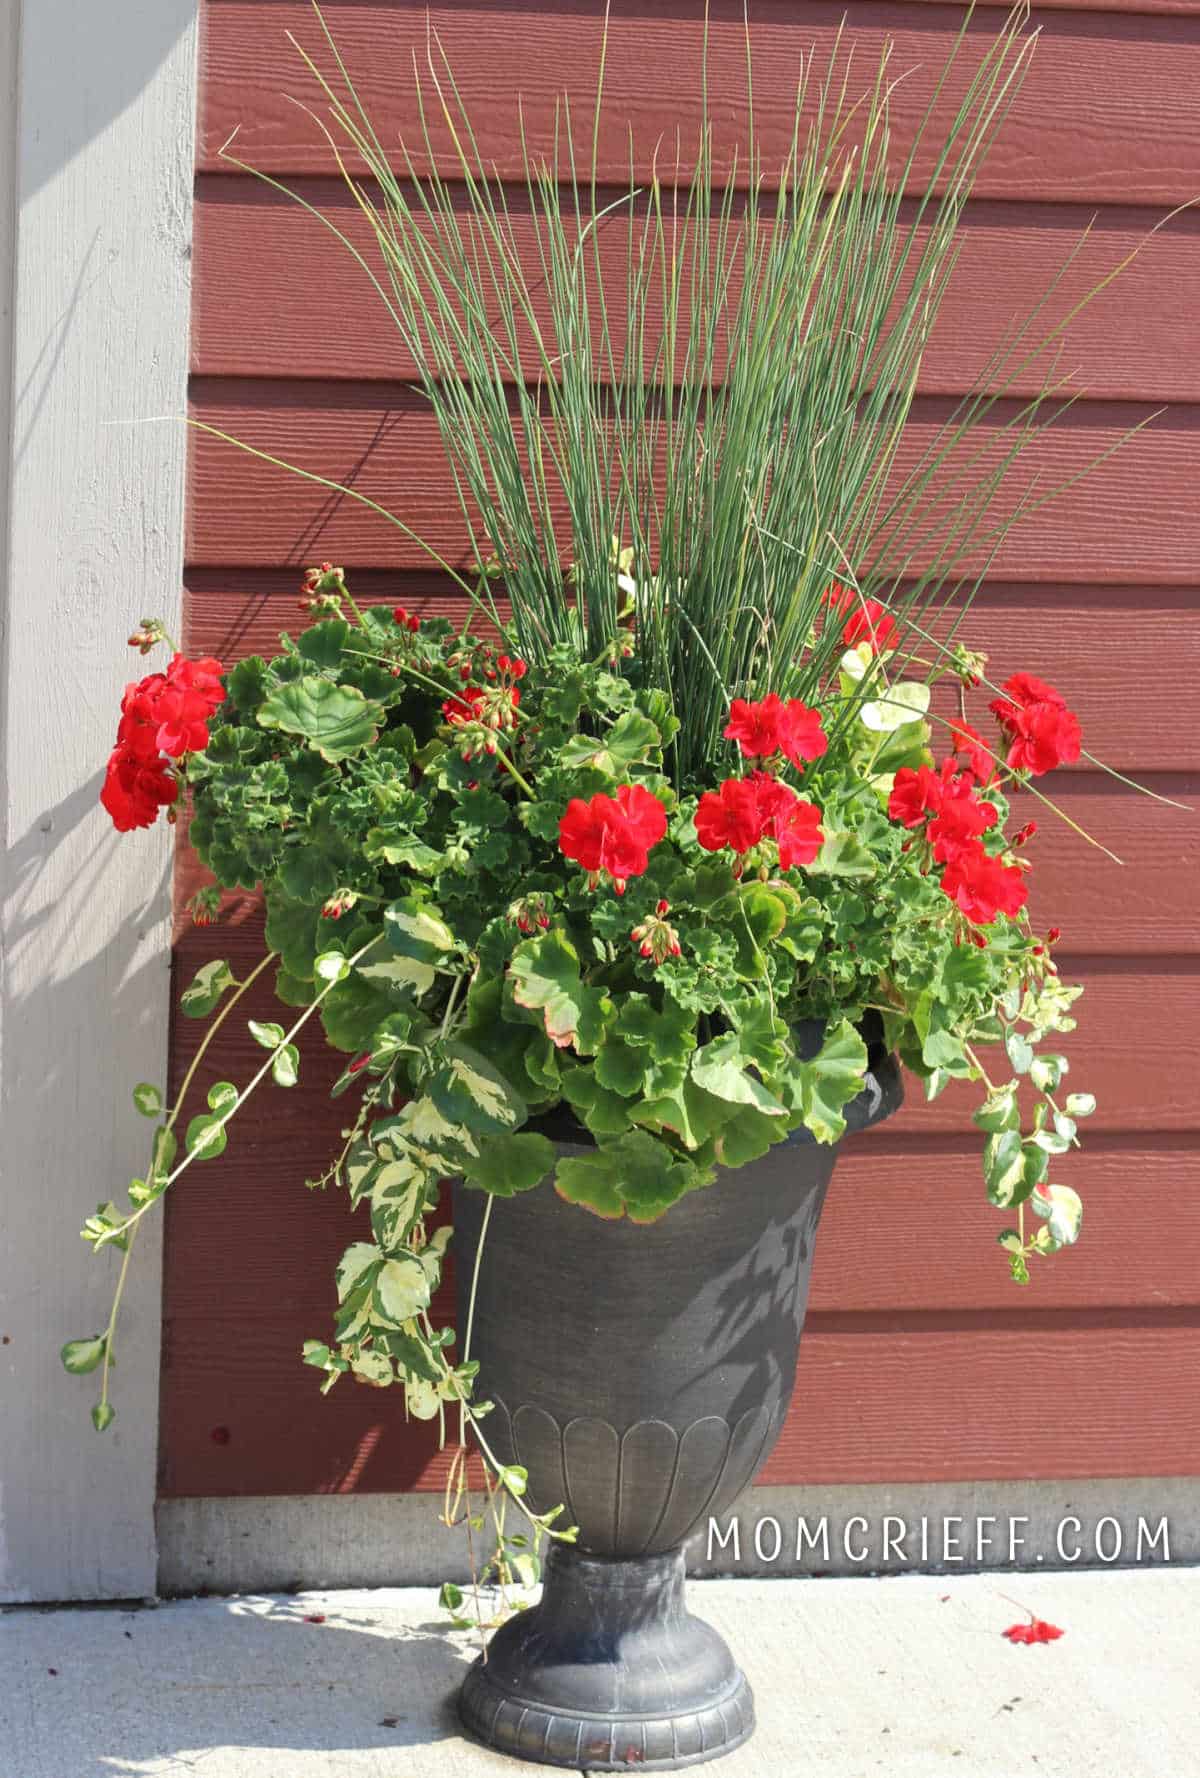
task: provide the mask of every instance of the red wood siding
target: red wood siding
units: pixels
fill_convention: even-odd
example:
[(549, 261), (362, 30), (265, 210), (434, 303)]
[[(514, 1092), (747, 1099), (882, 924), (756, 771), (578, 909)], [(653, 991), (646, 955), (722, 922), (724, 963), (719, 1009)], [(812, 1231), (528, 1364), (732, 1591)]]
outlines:
[[(1101, 1101), (1086, 1147), (1062, 1172), (1086, 1195), (1085, 1239), (1018, 1292), (1004, 1275), (961, 1092), (906, 1111), (841, 1159), (822, 1232), (795, 1407), (764, 1479), (773, 1482), (1200, 1473), (1200, 1120), (1195, 1110), (1198, 822), (1081, 767), (1046, 786), (1067, 814), (1127, 861), (1121, 869), (1040, 810), (1034, 917), (1064, 927), (1064, 970), (1086, 982), (1071, 1077)], [(1200, 294), (1200, 216), (1185, 214), (1155, 233), (1131, 269), (1068, 329), (1059, 366), (1085, 396), (1037, 447), (1036, 471), (1047, 481), (1066, 478), (1151, 414), (1150, 425), (1090, 477), (1012, 536), (968, 624), (1001, 672), (1028, 666), (1071, 691), (1092, 749), (1160, 794), (1194, 804), (1200, 785), (1200, 681), (1195, 614), (1200, 573), (1200, 364), (1194, 319)], [(198, 158), (192, 396), (196, 416), (395, 505), (452, 557), (463, 546), (429, 415), (404, 386), (413, 371), (359, 272), (303, 210), (222, 165), (216, 152), (237, 124), (239, 152), (357, 227), (312, 124), (282, 94), (305, 91), (284, 32), (315, 42), (304, 0), (207, 0)], [(302, 1339), (327, 1333), (334, 1265), (353, 1227), (341, 1197), (302, 1189), (335, 1146), (345, 1109), (322, 1096), (337, 1067), (315, 1041), (305, 1053), (305, 1096), (277, 1094), (236, 1126), (226, 1155), (195, 1170), (168, 1205), (161, 1479), (164, 1494), (267, 1494), (439, 1487), (445, 1469), (428, 1428), (407, 1426), (395, 1395), (342, 1385), (326, 1400), (297, 1360)], [(962, 262), (925, 367), (912, 435), (919, 442), (1095, 217), (1090, 237), (1061, 291), (1062, 308), (1143, 240), (1165, 210), (1200, 191), (1200, 0), (1083, 5), (1051, 0), (1029, 79), (968, 213)], [(363, 509), (198, 436), (193, 451), (188, 525), (187, 644), (228, 658), (270, 647), (278, 628), (295, 625), (298, 570), (323, 555), (346, 563), (360, 597), (398, 599), (423, 612), (454, 609), (454, 596), (399, 536)], [(515, 172), (512, 96), (520, 90), (534, 143), (547, 140), (557, 90), (585, 99), (594, 76), (599, 0), (526, 7), (480, 1), (427, 9), (482, 133), (484, 153)], [(756, 100), (767, 160), (785, 124), (799, 55), (827, 50), (844, 10), (857, 58), (897, 34), (896, 68), (923, 67), (897, 94), (897, 136), (909, 130), (963, 12), (953, 1), (805, 6), (756, 0)], [(615, 6), (604, 157), (620, 173), (626, 117), (644, 142), (695, 122), (701, 7)], [(325, 0), (331, 24), (384, 135), (412, 127), (408, 65), (425, 44), (424, 0)], [(179, 930), (179, 978), (215, 953), (252, 961), (261, 943), (253, 897), (232, 896), (227, 932)], [(741, 1), (713, 4), (715, 79), (730, 140), (741, 112)], [(210, 1059), (203, 1081), (244, 1076), (260, 1053), (235, 1030)], [(200, 1033), (180, 1020), (172, 1049), (177, 1078)], [(177, 877), (181, 904), (196, 875), (185, 844)], [(972, 31), (992, 29), (1002, 14), (984, 9)], [(271, 1017), (269, 991), (247, 1012)]]

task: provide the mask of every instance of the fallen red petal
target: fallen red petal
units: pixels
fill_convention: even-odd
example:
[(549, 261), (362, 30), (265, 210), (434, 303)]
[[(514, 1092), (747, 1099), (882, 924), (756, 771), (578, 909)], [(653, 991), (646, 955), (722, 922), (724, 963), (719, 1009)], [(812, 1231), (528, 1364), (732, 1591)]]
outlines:
[(1012, 1625), (1001, 1633), (1011, 1642), (1024, 1644), (1047, 1643), (1057, 1639), (1064, 1634), (1063, 1630), (1034, 1616), (1029, 1623)]

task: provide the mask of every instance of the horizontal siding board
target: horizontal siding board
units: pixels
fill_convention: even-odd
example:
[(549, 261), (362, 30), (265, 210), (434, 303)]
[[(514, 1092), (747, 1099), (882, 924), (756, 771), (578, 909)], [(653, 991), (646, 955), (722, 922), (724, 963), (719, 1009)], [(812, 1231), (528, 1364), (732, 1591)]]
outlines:
[[(1041, 34), (1026, 83), (980, 176), (980, 194), (1029, 200), (1171, 203), (1188, 199), (1200, 188), (1200, 126), (1191, 97), (1200, 78), (1200, 27), (1187, 15), (1056, 10), (1039, 19)], [(549, 9), (536, 6), (331, 0), (325, 15), (382, 142), (417, 137), (411, 65), (425, 63), (427, 22), (436, 32), (474, 125), (484, 163), (511, 178), (522, 165), (516, 118), (519, 95), (533, 155), (553, 152), (555, 103), (564, 90), (570, 98), (581, 155), (588, 164), (603, 0), (563, 0)], [(315, 88), (284, 35), (289, 31), (319, 58), (319, 33), (306, 0), (208, 0), (203, 56), (199, 165), (219, 168), (221, 149), (236, 128), (238, 156), (263, 170), (292, 174), (334, 171), (328, 144), (290, 96), (315, 101)], [(863, 87), (886, 38), (895, 39), (891, 74), (902, 75), (892, 104), (896, 154), (905, 153), (960, 21), (952, 11), (920, 5), (820, 3), (798, 9), (787, 0), (759, 0), (752, 10), (756, 123), (764, 166), (775, 168), (791, 135), (794, 92), (805, 56), (823, 67), (844, 18)], [(609, 39), (598, 158), (602, 177), (626, 177), (632, 126), (637, 176), (645, 178), (657, 143), (693, 140), (701, 99), (702, 10), (642, 5), (617, 8)], [(744, 144), (745, 56), (741, 0), (714, 0), (709, 37), (717, 165), (727, 165), (732, 146)], [(1003, 9), (982, 8), (969, 28), (970, 43), (943, 96), (945, 117), (957, 106), (981, 47), (1003, 21)], [(434, 130), (435, 155), (444, 170), (453, 164), (445, 127)]]
[(1200, 1361), (1200, 1325), (1108, 1328), (1090, 1325), (1027, 1329), (1016, 1322), (1007, 1326), (929, 1331), (822, 1332), (819, 1321), (803, 1341), (796, 1394), (779, 1442), (758, 1480), (765, 1483), (939, 1480), (1051, 1476), (1194, 1474), (1200, 1466), (1200, 1393), (1179, 1389), (1180, 1375), (1195, 1375)]
[[(764, 1483), (932, 1480), (1195, 1473), (1200, 1466), (1200, 1396), (1178, 1386), (1200, 1364), (1200, 1327), (1175, 1315), (1158, 1324), (1151, 1310), (1128, 1317), (1106, 1310), (1075, 1323), (1067, 1316), (966, 1318), (961, 1326), (897, 1319), (893, 1327), (847, 1325), (853, 1317), (837, 1317), (828, 1329), (815, 1315), (802, 1342), (796, 1394), (780, 1440), (760, 1479)], [(298, 1358), (302, 1338), (326, 1333), (331, 1251), (315, 1260), (310, 1281), (306, 1256), (296, 1254), (281, 1287), (278, 1232), (271, 1228), (272, 1265), (255, 1294), (221, 1295), (240, 1312), (218, 1311), (224, 1346), (212, 1339), (213, 1299), (168, 1309), (164, 1345), (165, 1375), (162, 1495), (264, 1495), (441, 1488), (448, 1464), (433, 1427), (406, 1423), (398, 1394), (342, 1383), (325, 1399)], [(321, 1201), (309, 1198), (293, 1221), (312, 1215)], [(325, 1276), (324, 1298), (316, 1298), (316, 1272)], [(202, 1264), (205, 1249), (192, 1247), (193, 1264)]]
[[(1012, 394), (1033, 394), (1049, 379), (1069, 373), (1072, 385), (1095, 397), (1200, 400), (1200, 359), (1180, 361), (1178, 343), (1191, 324), (1190, 294), (1200, 281), (1200, 217), (1189, 212), (1146, 240), (1159, 215), (1150, 209), (1111, 208), (1100, 213), (1074, 207), (978, 202), (969, 206), (960, 236), (961, 254), (924, 360), (919, 387), (926, 393), (960, 393), (977, 385), (1015, 323), (1080, 248), (1029, 339), (1049, 330), (1130, 254), (1141, 248), (1132, 264), (1073, 321), (1054, 350), (1025, 362), (1028, 344), (1015, 355)], [(300, 365), (309, 377), (333, 380), (401, 380), (415, 376), (417, 368), (364, 269), (321, 221), (273, 189), (251, 179), (208, 176), (198, 181), (195, 233), (196, 289), (193, 311), (193, 370), (205, 375), (292, 377)], [(306, 180), (297, 192), (346, 234), (389, 287), (372, 231), (340, 181)], [(599, 229), (601, 275), (612, 306), (614, 350), (620, 364), (627, 237), (624, 219), (611, 219)], [(510, 197), (514, 243), (525, 266), (537, 265), (537, 231), (520, 191)], [(543, 332), (553, 338), (544, 284), (531, 275), (532, 297)], [(663, 314), (656, 285), (645, 324), (652, 338)], [(522, 370), (536, 375), (537, 361), (528, 343)]]
[[(1200, 589), (1144, 587), (1102, 590), (1049, 586), (986, 586), (960, 629), (960, 638), (989, 653), (989, 676), (998, 684), (1014, 670), (1032, 670), (1061, 688), (1081, 714), (1087, 750), (1114, 768), (1137, 773), (1185, 774), (1200, 768)], [(299, 570), (194, 569), (187, 574), (187, 647), (194, 653), (212, 653), (228, 663), (250, 653), (275, 654), (280, 630), (296, 631), (306, 620), (297, 609)], [(460, 623), (466, 612), (465, 598), (435, 578), (349, 569), (355, 597), (364, 605), (401, 603), (422, 616), (448, 615)], [(1166, 655), (1172, 659), (1172, 722), (1149, 721), (1145, 699), (1130, 689), (1158, 685)], [(1176, 815), (1160, 811), (1157, 838), (1169, 844), (1178, 836)], [(987, 693), (982, 689), (969, 703), (984, 730)], [(1064, 781), (1061, 774), (1041, 787), (1057, 798)], [(1163, 793), (1189, 795), (1186, 779)], [(954, 711), (946, 692), (938, 700), (944, 711)]]
[[(1041, 500), (1059, 486), (1066, 490), (1038, 510), (1028, 510), (997, 551), (991, 571), (1000, 579), (1110, 584), (1151, 581), (1192, 586), (1200, 554), (1200, 508), (1190, 495), (1200, 474), (1200, 407), (1179, 404), (1152, 418), (1135, 438), (1124, 437), (1152, 411), (1142, 404), (1083, 402), (1067, 411), (1030, 443), (998, 498), (997, 515), (1011, 509), (1022, 495)], [(191, 408), (196, 419), (300, 469), (346, 485), (391, 510), (430, 547), (456, 566), (468, 562), (466, 531), (434, 421), (421, 397), (405, 388), (345, 383), (328, 392), (319, 384), (195, 378)], [(204, 433), (195, 433), (191, 459), (187, 556), (190, 566), (302, 566), (319, 555), (393, 568), (422, 568), (429, 558), (407, 536), (361, 503), (260, 460)], [(919, 398), (897, 456), (900, 473), (907, 472), (932, 447), (951, 410), (944, 398)], [(983, 434), (961, 452), (963, 473), (976, 480), (1009, 438), (1003, 428), (1015, 409), (1002, 403)], [(564, 501), (552, 494), (553, 519), (563, 545), (569, 536)]]

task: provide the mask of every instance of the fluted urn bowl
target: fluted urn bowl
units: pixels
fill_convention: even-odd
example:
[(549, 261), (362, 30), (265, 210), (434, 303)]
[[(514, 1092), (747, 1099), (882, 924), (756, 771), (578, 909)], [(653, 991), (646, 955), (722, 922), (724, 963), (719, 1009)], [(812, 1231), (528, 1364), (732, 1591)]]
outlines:
[[(684, 1543), (694, 1531), (727, 1510), (752, 1480), (778, 1438), (792, 1394), (817, 1225), (840, 1145), (819, 1145), (801, 1130), (760, 1159), (679, 1200), (657, 1223), (608, 1222), (560, 1199), (549, 1184), (494, 1205), (486, 1238), (474, 1310), (472, 1354), (481, 1363), (475, 1394), (495, 1404), (484, 1430), (496, 1458), (527, 1468), (527, 1500), (538, 1512), (564, 1505), (563, 1521), (579, 1527), (578, 1543), (550, 1548), (541, 1602), (504, 1624), (468, 1673), (458, 1700), (462, 1721), (478, 1740), (525, 1759), (587, 1770), (676, 1768), (729, 1752), (753, 1731), (751, 1690), (722, 1638), (684, 1605)], [(899, 1069), (883, 1050), (873, 1050), (865, 1090), (846, 1109), (848, 1135), (880, 1122), (902, 1102)], [(459, 1185), (454, 1202), (460, 1328), (464, 1325), (485, 1198)], [(797, 1031), (803, 1052), (819, 1047), (821, 1029)], [(559, 1139), (588, 1140), (566, 1123), (547, 1127)]]

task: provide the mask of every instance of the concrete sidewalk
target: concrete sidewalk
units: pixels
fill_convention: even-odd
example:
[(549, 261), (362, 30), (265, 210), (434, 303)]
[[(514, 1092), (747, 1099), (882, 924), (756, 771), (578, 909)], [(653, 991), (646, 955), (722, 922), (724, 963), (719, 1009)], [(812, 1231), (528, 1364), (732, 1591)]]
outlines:
[[(755, 1687), (760, 1729), (751, 1744), (712, 1766), (724, 1778), (872, 1778), (1197, 1778), (1200, 1773), (1200, 1568), (1074, 1573), (695, 1583), (690, 1590), (693, 1608), (725, 1632)], [(512, 1778), (548, 1769), (492, 1756), (459, 1734), (450, 1701), (473, 1639), (443, 1630), (432, 1590), (406, 1589), (168, 1602), (156, 1608), (11, 1609), (0, 1617), (0, 1778), (125, 1778), (196, 1773), (199, 1778)], [(1049, 1646), (1011, 1646), (999, 1632), (1022, 1616), (1005, 1594), (1066, 1631)]]

